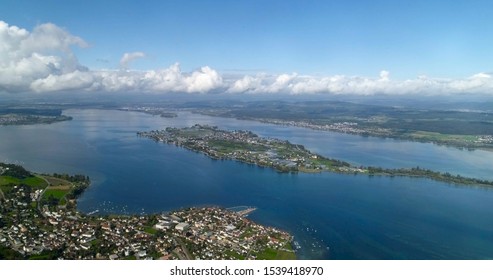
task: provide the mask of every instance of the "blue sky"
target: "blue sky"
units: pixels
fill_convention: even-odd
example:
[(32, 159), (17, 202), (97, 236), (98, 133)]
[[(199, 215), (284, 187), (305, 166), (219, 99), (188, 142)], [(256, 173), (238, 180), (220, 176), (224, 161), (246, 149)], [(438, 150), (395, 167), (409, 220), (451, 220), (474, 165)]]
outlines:
[[(39, 25), (51, 23), (71, 35), (79, 37), (86, 43), (84, 47), (70, 45), (80, 65), (94, 71), (105, 69), (119, 69), (123, 54), (140, 53), (124, 65), (134, 71), (166, 69), (177, 62), (184, 76), (207, 66), (221, 76), (220, 88), (225, 88), (229, 77), (252, 77), (258, 80), (242, 80), (251, 87), (275, 83), (280, 76), (285, 86), (297, 79), (311, 77), (318, 79), (317, 92), (328, 84), (322, 79), (341, 76), (377, 80), (382, 78), (403, 81), (425, 77), (439, 83), (444, 79), (451, 81), (468, 79), (480, 73), (483, 80), (492, 72), (493, 20), (493, 1), (332, 1), (328, 0), (320, 1), (152, 1), (69, 1), (51, 0), (37, 1), (1, 0), (0, 5), (0, 21), (32, 32)], [(329, 87), (328, 92), (339, 89)]]

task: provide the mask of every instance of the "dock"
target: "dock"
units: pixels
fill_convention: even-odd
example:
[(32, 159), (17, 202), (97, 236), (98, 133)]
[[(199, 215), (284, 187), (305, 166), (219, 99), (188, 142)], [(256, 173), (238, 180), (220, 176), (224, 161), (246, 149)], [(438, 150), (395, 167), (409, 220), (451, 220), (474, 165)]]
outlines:
[(238, 206), (229, 208), (226, 209), (235, 212), (240, 216), (244, 216), (243, 217), (247, 216), (252, 212), (258, 209), (256, 208), (258, 207), (248, 206)]

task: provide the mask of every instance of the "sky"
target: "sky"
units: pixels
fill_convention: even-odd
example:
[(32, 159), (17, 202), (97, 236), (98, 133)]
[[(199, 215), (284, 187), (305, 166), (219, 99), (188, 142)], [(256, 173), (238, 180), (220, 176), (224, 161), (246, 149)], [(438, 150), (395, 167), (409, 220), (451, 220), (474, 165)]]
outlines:
[(167, 93), (236, 95), (241, 94), (335, 95), (346, 94), (366, 95), (385, 94), (401, 95), (410, 94), (436, 95), (467, 94), (481, 94), (493, 96), (493, 15), (493, 1), (468, 0), (446, 1), (329, 0), (315, 1), (264, 0), (140, 1), (116, 0), (97, 1), (89, 0), (79, 1), (46, 0), (42, 1), (2, 0), (0, 4), (0, 92), (12, 94), (31, 94), (75, 92), (129, 92), (159, 94)]

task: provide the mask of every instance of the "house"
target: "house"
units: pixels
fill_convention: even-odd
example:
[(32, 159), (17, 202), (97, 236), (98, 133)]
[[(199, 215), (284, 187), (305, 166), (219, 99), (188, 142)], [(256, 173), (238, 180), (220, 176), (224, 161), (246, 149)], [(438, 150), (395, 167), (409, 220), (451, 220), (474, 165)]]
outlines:
[(185, 231), (189, 229), (190, 227), (191, 226), (187, 223), (182, 223), (184, 222), (177, 224), (175, 227), (175, 229), (181, 231)]
[(138, 251), (136, 254), (137, 257), (141, 258), (146, 257), (147, 254), (145, 250), (140, 250), (142, 251)]
[(171, 223), (169, 222), (164, 221), (157, 223), (154, 227), (154, 228), (159, 230), (163, 230), (171, 228)]

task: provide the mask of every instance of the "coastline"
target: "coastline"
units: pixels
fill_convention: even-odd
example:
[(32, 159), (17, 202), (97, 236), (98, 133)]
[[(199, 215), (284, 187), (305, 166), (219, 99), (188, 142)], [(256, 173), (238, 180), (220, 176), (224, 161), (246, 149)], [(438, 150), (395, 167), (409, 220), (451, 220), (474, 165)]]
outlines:
[(453, 184), (493, 188), (493, 181), (484, 180), (454, 175), (447, 172), (443, 173), (418, 167), (409, 168), (389, 169), (374, 166), (360, 167), (353, 166), (347, 162), (336, 159), (327, 158), (307, 150), (301, 145), (274, 138), (262, 138), (250, 131), (230, 131), (222, 130), (214, 126), (201, 125), (197, 124), (191, 127), (178, 129), (169, 127), (161, 131), (137, 132), (138, 136), (149, 138), (157, 142), (161, 142), (185, 148), (191, 151), (204, 154), (209, 157), (216, 160), (232, 160), (262, 167), (271, 168), (281, 173), (313, 173), (330, 172), (344, 174), (375, 176), (387, 176), (420, 177)]
[[(255, 211), (257, 207), (252, 207), (236, 212), (215, 206), (175, 210), (168, 213), (137, 215), (92, 215), (98, 212), (85, 214), (76, 210), (77, 199), (90, 185), (89, 177), (81, 175), (53, 174), (52, 175), (31, 173), (20, 166), (0, 163), (0, 189), (4, 196), (0, 198), (0, 258), (17, 259), (208, 259), (295, 259), (296, 255), (290, 243), (293, 237), (288, 233), (275, 228), (263, 226), (245, 218), (250, 212)], [(16, 213), (21, 213), (21, 220), (14, 219)], [(221, 242), (210, 242), (221, 239)]]

